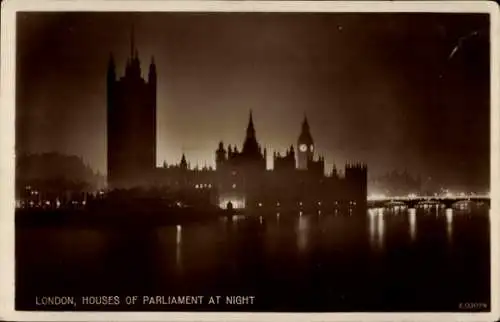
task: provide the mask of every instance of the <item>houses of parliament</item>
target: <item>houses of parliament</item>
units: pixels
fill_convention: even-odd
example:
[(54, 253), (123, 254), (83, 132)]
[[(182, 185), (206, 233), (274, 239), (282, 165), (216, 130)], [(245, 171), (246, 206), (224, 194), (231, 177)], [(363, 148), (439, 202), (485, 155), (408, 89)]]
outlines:
[[(142, 78), (139, 57), (132, 37), (130, 55), (127, 61), (124, 76), (118, 78), (113, 57), (109, 59), (107, 75), (107, 152), (108, 190), (127, 189), (138, 187), (166, 187), (189, 199), (195, 196), (200, 200), (225, 208), (229, 206), (236, 208), (271, 210), (282, 209), (329, 209), (341, 205), (365, 205), (367, 194), (367, 165), (360, 163), (346, 164), (343, 175), (338, 174), (335, 167), (325, 176), (325, 165), (323, 156), (315, 157), (316, 151), (314, 141), (307, 118), (304, 118), (295, 146), (292, 144), (283, 155), (275, 152), (270, 156), (258, 141), (253, 115), (250, 111), (244, 140), (240, 150), (236, 144), (226, 146), (222, 141), (214, 149), (215, 167), (192, 168), (183, 153), (178, 164), (156, 167), (156, 143), (157, 75), (155, 61), (151, 60), (147, 79)], [(267, 157), (272, 157), (274, 166), (272, 170), (266, 168)]]

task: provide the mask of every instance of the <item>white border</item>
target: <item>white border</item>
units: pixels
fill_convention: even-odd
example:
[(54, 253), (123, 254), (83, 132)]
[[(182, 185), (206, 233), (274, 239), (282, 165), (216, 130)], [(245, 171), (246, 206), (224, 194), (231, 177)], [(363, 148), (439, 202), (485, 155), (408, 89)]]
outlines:
[[(337, 320), (348, 321), (385, 321), (389, 320), (410, 321), (460, 320), (465, 321), (494, 321), (500, 319), (499, 310), (499, 260), (500, 241), (498, 232), (500, 227), (500, 207), (499, 188), (500, 178), (499, 83), (500, 70), (498, 65), (499, 43), (498, 5), (494, 2), (478, 1), (413, 1), (409, 2), (339, 1), (170, 1), (64, 0), (4, 0), (2, 4), (1, 21), (1, 64), (0, 143), (0, 239), (0, 320), (22, 321), (81, 321), (85, 320), (102, 321), (112, 320), (129, 321), (143, 320), (154, 321), (168, 320), (173, 321), (265, 320), (272, 321), (279, 319), (290, 321), (308, 320), (313, 321)], [(491, 209), (491, 305), (492, 311), (488, 313), (339, 313), (211, 313), (147, 312), (66, 312), (26, 312), (14, 311), (14, 194), (15, 82), (15, 59), (16, 55), (15, 36), (15, 15), (17, 11), (83, 11), (197, 11), (220, 12), (226, 11), (249, 12), (406, 12), (490, 13), (491, 26)], [(463, 278), (474, 278), (472, 275)]]

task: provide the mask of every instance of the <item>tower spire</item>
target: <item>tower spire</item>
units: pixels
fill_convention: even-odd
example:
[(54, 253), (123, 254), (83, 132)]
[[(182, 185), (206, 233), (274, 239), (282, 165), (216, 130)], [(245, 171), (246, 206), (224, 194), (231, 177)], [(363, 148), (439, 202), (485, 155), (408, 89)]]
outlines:
[(253, 114), (251, 109), (250, 108), (249, 121), (247, 128), (247, 138), (254, 138), (255, 136), (255, 131), (253, 121)]
[(304, 113), (304, 117), (302, 125), (302, 131), (305, 132), (309, 132), (309, 126), (307, 117), (306, 113)]
[(256, 139), (256, 135), (253, 120), (253, 115), (252, 110), (250, 110), (249, 119), (246, 133), (246, 137), (243, 145), (243, 149), (242, 153), (246, 155), (253, 157), (251, 158), (256, 158), (262, 155), (260, 149), (259, 145)]
[(134, 24), (132, 24), (130, 38), (130, 46), (131, 44), (130, 51), (130, 55), (132, 59), (134, 58), (135, 50), (135, 31)]

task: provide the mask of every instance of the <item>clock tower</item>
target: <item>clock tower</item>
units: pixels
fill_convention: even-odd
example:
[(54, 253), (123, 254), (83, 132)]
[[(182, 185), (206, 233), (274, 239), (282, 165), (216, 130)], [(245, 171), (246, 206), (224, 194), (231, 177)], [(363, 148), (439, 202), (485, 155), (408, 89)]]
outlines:
[(302, 129), (299, 137), (297, 143), (297, 147), (298, 147), (297, 151), (298, 169), (302, 170), (306, 170), (308, 167), (308, 162), (313, 159), (314, 151), (314, 142), (310, 133), (310, 129), (306, 115), (302, 124)]

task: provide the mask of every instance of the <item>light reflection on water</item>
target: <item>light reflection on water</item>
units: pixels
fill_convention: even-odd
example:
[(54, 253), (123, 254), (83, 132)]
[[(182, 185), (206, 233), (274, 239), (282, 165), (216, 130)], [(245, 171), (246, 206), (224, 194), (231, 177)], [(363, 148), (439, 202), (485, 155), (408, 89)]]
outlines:
[(181, 225), (177, 225), (176, 234), (176, 264), (180, 271), (182, 271), (182, 227)]
[[(321, 216), (316, 213), (302, 213), (288, 214), (275, 213), (270, 216), (259, 216), (254, 219), (241, 216), (234, 216), (228, 220), (220, 220), (217, 225), (210, 223), (203, 226), (203, 231), (217, 238), (206, 236), (203, 240), (197, 231), (201, 231), (196, 224), (183, 226), (179, 225), (173, 227), (174, 236), (170, 235), (173, 229), (162, 229), (165, 238), (175, 241), (175, 263), (179, 271), (183, 271), (183, 252), (189, 251), (189, 256), (197, 252), (199, 256), (207, 255), (199, 251), (192, 251), (195, 244), (196, 248), (215, 249), (222, 246), (232, 248), (239, 247), (233, 242), (238, 240), (258, 244), (261, 236), (266, 236), (265, 245), (270, 248), (263, 250), (273, 253), (290, 247), (291, 237), (295, 238), (296, 250), (302, 254), (311, 252), (317, 243), (324, 243), (322, 247), (347, 247), (351, 244), (359, 241), (354, 238), (355, 232), (363, 222), (359, 217), (346, 216), (349, 212), (338, 217), (332, 214)], [(434, 222), (437, 227), (444, 217), (446, 226), (437, 231), (446, 237), (449, 244), (453, 241), (454, 213), (452, 209), (443, 210), (435, 208), (438, 218), (425, 216), (427, 209), (401, 209), (397, 212), (381, 208), (367, 210), (368, 237), (369, 247), (375, 252), (386, 250), (388, 241), (395, 233), (404, 238), (400, 242), (410, 241), (414, 243), (418, 243), (417, 228), (419, 220)], [(225, 234), (218, 233), (216, 227), (226, 227)], [(186, 231), (188, 240), (184, 244), (185, 232)], [(407, 221), (400, 214), (406, 215)], [(167, 244), (161, 247), (170, 248)], [(458, 211), (459, 215), (464, 211)], [(358, 238), (363, 236), (357, 234)], [(426, 234), (422, 231), (422, 235)]]
[(412, 242), (415, 241), (416, 237), (416, 214), (416, 209), (412, 208), (408, 210), (409, 222), (409, 231)]
[(385, 228), (384, 209), (382, 208), (381, 207), (377, 217), (377, 230), (376, 228), (377, 236), (377, 248), (381, 250), (384, 246), (384, 232)]
[(448, 241), (451, 242), (453, 238), (453, 210), (451, 209), (446, 209), (446, 211), (447, 235)]
[[(473, 274), (489, 266), (489, 252), (485, 252), (489, 244), (489, 224), (486, 218), (487, 210), (451, 210), (439, 209), (438, 217), (433, 216), (435, 207), (430, 207), (429, 212), (422, 208), (408, 210), (400, 209), (398, 216), (392, 210), (370, 209), (365, 215), (339, 211), (336, 216), (326, 210), (321, 214), (304, 212), (302, 216), (285, 212), (264, 214), (262, 225), (258, 215), (254, 218), (237, 217), (202, 223), (165, 226), (153, 229), (111, 230), (48, 229), (40, 228), (16, 232), (16, 262), (24, 288), (36, 287), (39, 293), (40, 271), (47, 275), (45, 293), (62, 293), (69, 283), (86, 293), (95, 286), (107, 290), (114, 290), (121, 285), (126, 293), (136, 293), (143, 289), (152, 292), (207, 293), (219, 294), (219, 287), (228, 289), (236, 295), (244, 288), (251, 294), (258, 289), (262, 298), (271, 292), (271, 298), (304, 296), (305, 300), (320, 292), (315, 301), (327, 296), (332, 289), (340, 294), (355, 290), (352, 294), (365, 294), (364, 290), (368, 287), (382, 298), (385, 293), (379, 288), (382, 283), (398, 290), (402, 282), (406, 290), (420, 290), (425, 299), (439, 287), (444, 291), (435, 296), (436, 301), (455, 294), (457, 290), (449, 288), (455, 281), (463, 279), (464, 273)], [(314, 285), (314, 291), (304, 292), (304, 285)], [(434, 270), (435, 266), (448, 268), (444, 271)], [(137, 289), (126, 289), (131, 282)], [(452, 249), (446, 257), (443, 251)], [(390, 300), (399, 300), (398, 294)]]
[(304, 216), (300, 215), (297, 225), (297, 245), (299, 250), (304, 252), (307, 248), (309, 231), (310, 231), (309, 223), (310, 217), (308, 216)]
[(384, 241), (385, 221), (384, 216), (386, 216), (382, 207), (377, 209), (373, 209), (369, 210), (368, 214), (369, 218), (369, 223), (370, 243), (372, 247), (377, 250), (380, 250), (384, 248)]

